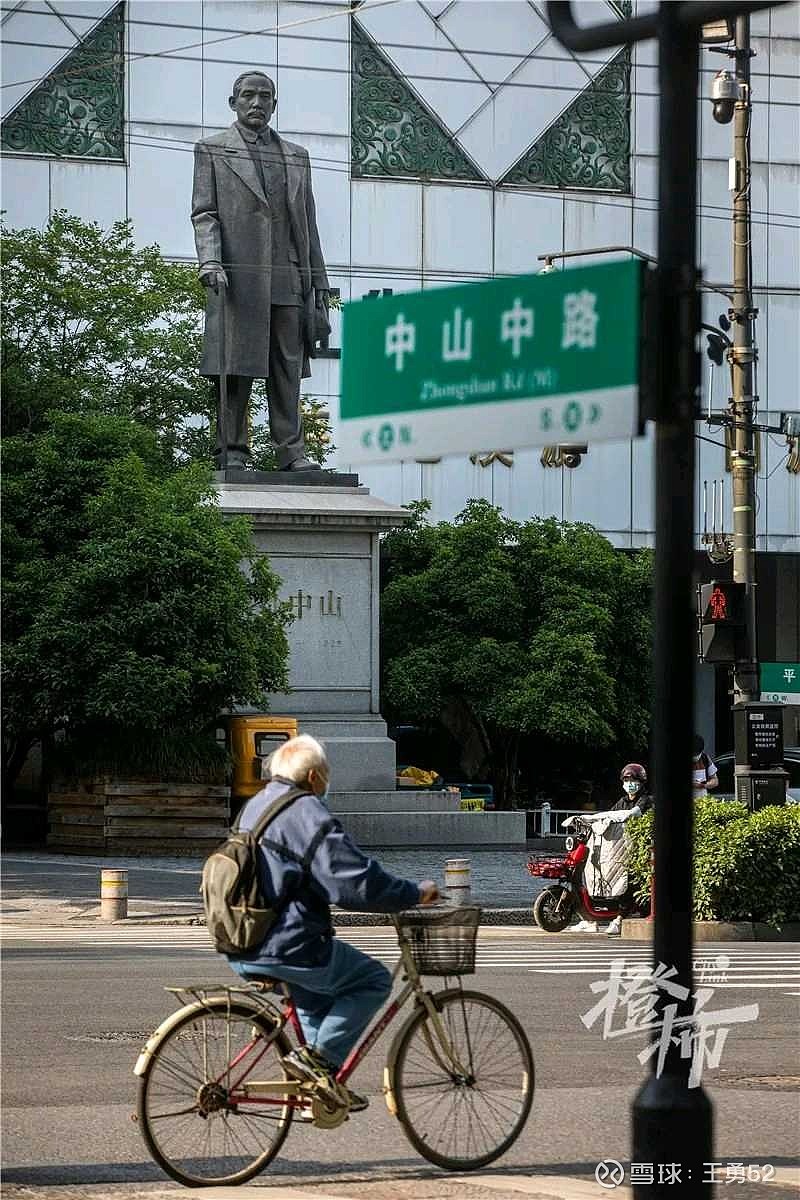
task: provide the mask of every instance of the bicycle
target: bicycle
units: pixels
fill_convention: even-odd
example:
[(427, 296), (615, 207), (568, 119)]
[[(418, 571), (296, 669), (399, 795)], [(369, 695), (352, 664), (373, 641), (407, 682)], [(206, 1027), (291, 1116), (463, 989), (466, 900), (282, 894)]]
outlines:
[[(346, 1059), (335, 1079), (342, 1086), (411, 997), (415, 1007), (392, 1043), (384, 1072), (383, 1094), (389, 1110), (399, 1120), (409, 1141), (422, 1156), (443, 1169), (462, 1171), (478, 1169), (502, 1155), (518, 1137), (529, 1115), (535, 1086), (533, 1058), (528, 1040), (517, 1018), (494, 997), (462, 988), (461, 976), (474, 973), (479, 907), (443, 910), (423, 908), (393, 916), (401, 955), (393, 973), (393, 983), (402, 975), (402, 985)], [(300, 1083), (287, 1077), (280, 1060), (292, 1047), (289, 1030), (300, 1045), (305, 1041), (287, 984), (251, 976), (240, 983), (167, 987), (171, 995), (193, 998), (161, 1024), (143, 1048), (134, 1069), (139, 1081), (136, 1115), (150, 1154), (168, 1175), (183, 1184), (194, 1187), (246, 1183), (277, 1156), (296, 1114), (323, 1129), (337, 1128), (349, 1115), (344, 1091), (334, 1104), (329, 1094), (323, 1098), (314, 1084)], [(445, 988), (434, 993), (423, 987), (422, 975), (444, 976)], [(270, 991), (281, 995), (279, 1004), (268, 998)]]

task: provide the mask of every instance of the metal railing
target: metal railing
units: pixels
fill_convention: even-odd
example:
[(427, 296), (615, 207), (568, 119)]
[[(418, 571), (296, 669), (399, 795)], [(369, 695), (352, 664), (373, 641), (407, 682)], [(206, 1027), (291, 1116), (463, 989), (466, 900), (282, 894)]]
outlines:
[(544, 802), (539, 809), (534, 811), (535, 821), (535, 837), (564, 836), (568, 831), (561, 828), (561, 822), (568, 816), (578, 816), (583, 814), (587, 811), (582, 808), (554, 808), (548, 802)]

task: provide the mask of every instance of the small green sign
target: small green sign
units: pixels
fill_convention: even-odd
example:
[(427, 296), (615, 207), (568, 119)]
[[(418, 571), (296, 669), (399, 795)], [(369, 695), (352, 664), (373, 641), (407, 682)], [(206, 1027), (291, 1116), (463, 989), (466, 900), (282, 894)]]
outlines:
[(611, 440), (634, 436), (638, 427), (638, 385), (643, 263), (631, 260), (539, 275), (506, 277), (481, 283), (351, 302), (344, 306), (341, 407), (337, 441), (343, 461), (354, 463), (408, 459), (460, 452)]
[(760, 663), (760, 673), (761, 701), (766, 702), (795, 704), (800, 704), (800, 663)]

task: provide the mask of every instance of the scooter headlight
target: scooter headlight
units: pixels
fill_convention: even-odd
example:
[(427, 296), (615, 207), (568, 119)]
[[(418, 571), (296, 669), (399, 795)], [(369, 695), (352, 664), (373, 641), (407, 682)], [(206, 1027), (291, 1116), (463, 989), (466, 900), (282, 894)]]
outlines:
[(567, 852), (571, 852), (574, 848), (575, 844), (575, 838), (572, 836), (567, 836), (565, 840), (565, 847)]

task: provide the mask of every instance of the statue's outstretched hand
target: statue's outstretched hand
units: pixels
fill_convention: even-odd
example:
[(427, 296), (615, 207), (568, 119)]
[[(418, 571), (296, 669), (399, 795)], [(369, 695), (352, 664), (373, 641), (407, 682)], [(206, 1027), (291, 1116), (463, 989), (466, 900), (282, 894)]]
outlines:
[(228, 277), (224, 269), (220, 266), (209, 266), (199, 272), (199, 278), (202, 285), (207, 288), (213, 288), (214, 292), (218, 292), (220, 287), (227, 288), (229, 285)]

